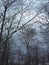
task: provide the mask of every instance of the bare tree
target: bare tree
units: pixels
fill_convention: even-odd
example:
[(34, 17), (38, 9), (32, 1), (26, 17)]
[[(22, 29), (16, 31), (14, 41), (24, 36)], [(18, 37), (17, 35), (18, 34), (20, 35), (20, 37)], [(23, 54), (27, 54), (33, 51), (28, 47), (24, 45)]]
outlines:
[[(24, 26), (27, 25), (27, 23), (28, 23), (33, 20), (36, 16), (39, 15), (40, 12), (40, 13), (44, 6), (38, 12), (36, 15), (26, 22), (26, 23), (22, 24), (21, 23), (23, 18), (25, 18), (23, 17), (23, 13), (26, 12), (27, 9), (33, 1), (29, 2), (29, 4), (25, 8), (23, 8), (24, 7), (24, 2), (26, 2), (26, 0), (24, 1), (23, 0), (20, 1), (20, 0), (12, 0), (10, 1), (10, 0), (2, 0), (2, 3), (3, 3), (3, 8), (4, 9), (3, 12), (0, 13), (0, 51), (2, 51), (2, 58), (1, 61), (3, 64), (2, 65), (4, 65), (3, 61), (4, 62), (4, 58), (6, 61), (5, 65), (9, 65), (7, 64), (8, 63), (8, 58), (7, 58), (8, 54), (4, 54), (7, 53), (7, 51), (10, 52), (8, 50), (10, 45), (8, 44), (9, 43), (9, 39), (11, 39), (11, 37), (13, 36), (14, 33), (15, 33), (24, 27)], [(26, 33), (27, 37), (25, 37), (26, 38), (26, 42), (27, 42), (26, 48), (27, 48), (27, 52), (29, 55), (28, 46), (29, 46), (29, 39), (30, 39), (30, 37), (32, 36), (32, 33), (35, 33), (30, 28), (29, 29), (28, 28), (26, 28), (27, 35)], [(13, 10), (11, 9), (12, 8), (14, 7), (14, 4), (17, 6), (15, 8), (16, 8), (14, 12), (16, 11), (17, 12), (9, 15), (8, 15), (10, 11), (9, 10)], [(29, 34), (31, 34), (31, 36)], [(30, 31), (29, 30), (30, 29)], [(12, 12), (12, 11), (11, 11)], [(8, 13), (8, 14), (7, 14)]]
[(31, 55), (29, 54), (33, 51), (30, 52), (29, 48), (30, 49), (31, 42), (30, 44), (31, 39), (35, 34), (35, 29), (34, 29), (30, 27), (25, 27), (21, 30), (23, 31), (20, 31), (22, 35), (21, 35), (24, 40), (26, 40), (24, 42), (25, 48), (26, 46), (27, 55), (26, 60), (27, 58), (26, 63), (28, 65), (30, 65)]

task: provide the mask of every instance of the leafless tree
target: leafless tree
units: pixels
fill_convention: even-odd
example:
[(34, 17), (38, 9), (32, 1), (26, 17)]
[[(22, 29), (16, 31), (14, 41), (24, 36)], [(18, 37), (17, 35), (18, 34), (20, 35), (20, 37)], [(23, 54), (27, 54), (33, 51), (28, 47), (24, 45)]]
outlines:
[[(26, 0), (25, 1), (21, 0), (22, 1), (18, 0), (10, 0), (12, 1), (8, 0), (2, 0), (1, 3), (2, 1), (3, 9), (4, 9), (3, 12), (1, 10), (0, 17), (0, 51), (2, 51), (2, 57), (1, 61), (3, 64), (1, 65), (4, 65), (3, 61), (4, 63), (4, 58), (6, 61), (5, 65), (8, 65), (7, 62), (8, 64), (8, 60), (7, 55), (8, 57), (7, 50), (9, 53), (9, 45), (10, 47), (9, 42), (9, 38), (10, 40), (14, 33), (15, 33), (21, 29), (26, 25), (28, 24), (26, 23), (28, 23), (34, 19), (38, 14), (39, 16), (39, 14), (43, 8), (44, 6), (39, 10), (37, 14), (25, 23), (24, 24), (21, 24), (21, 21), (23, 23), (22, 20), (24, 17), (23, 18), (23, 13), (26, 12), (27, 8), (29, 7), (32, 2), (33, 4), (33, 1), (29, 2), (28, 6), (27, 4), (25, 8), (23, 8), (24, 6), (24, 2), (25, 4)], [(28, 49), (30, 36), (31, 37), (33, 32), (34, 35), (34, 33), (29, 27), (29, 29), (27, 28), (25, 29), (27, 33), (26, 35), (28, 36), (24, 38), (26, 38), (27, 46), (26, 44), (27, 52), (29, 55)], [(14, 13), (9, 14), (10, 10), (11, 10), (12, 13), (12, 9), (10, 8), (14, 8), (12, 7), (16, 6), (15, 9), (15, 11), (14, 12), (16, 11), (16, 13)], [(30, 33), (31, 35), (31, 36), (29, 35)], [(28, 30), (30, 29), (30, 31)], [(15, 4), (16, 5), (14, 5), (14, 4)], [(8, 14), (7, 15), (7, 13), (8, 13)], [(12, 44), (12, 43), (11, 42), (11, 44)]]
[(25, 40), (24, 43), (24, 44), (26, 47), (27, 55), (26, 59), (28, 59), (26, 61), (27, 65), (30, 65), (31, 55), (29, 54), (33, 51), (30, 52), (29, 48), (30, 49), (31, 42), (30, 44), (31, 39), (35, 34), (35, 29), (34, 29), (30, 27), (24, 27), (22, 30), (21, 32), (20, 30), (22, 38)]

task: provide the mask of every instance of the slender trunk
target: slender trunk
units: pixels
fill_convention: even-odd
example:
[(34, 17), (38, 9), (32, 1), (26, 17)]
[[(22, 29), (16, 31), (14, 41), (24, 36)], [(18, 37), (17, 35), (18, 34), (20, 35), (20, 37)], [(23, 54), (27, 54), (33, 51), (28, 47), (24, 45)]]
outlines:
[(27, 42), (27, 47), (26, 45), (27, 49), (27, 65), (30, 65), (30, 59), (29, 48), (29, 42)]
[[(9, 55), (7, 54), (5, 58), (5, 65), (9, 65), (8, 64)], [(8, 52), (7, 51), (7, 53), (8, 53)]]
[(0, 38), (0, 44), (2, 44), (2, 36), (4, 24), (6, 14), (6, 10), (7, 10), (5, 7), (4, 16), (3, 14), (3, 19), (1, 27)]
[(3, 65), (4, 65), (5, 60), (4, 62), (5, 59), (6, 51), (6, 47), (7, 45), (5, 43), (4, 49), (2, 55), (1, 63), (2, 61), (3, 63)]
[(38, 65), (38, 49), (36, 47), (36, 63), (35, 61), (36, 64), (34, 65)]
[(7, 38), (6, 41), (4, 43), (3, 51), (1, 61), (2, 62), (4, 63), (1, 65), (4, 65), (6, 55), (7, 45)]
[(9, 55), (10, 57), (9, 53), (10, 55), (9, 46), (9, 42), (7, 45), (6, 52), (5, 63), (5, 65), (8, 65)]

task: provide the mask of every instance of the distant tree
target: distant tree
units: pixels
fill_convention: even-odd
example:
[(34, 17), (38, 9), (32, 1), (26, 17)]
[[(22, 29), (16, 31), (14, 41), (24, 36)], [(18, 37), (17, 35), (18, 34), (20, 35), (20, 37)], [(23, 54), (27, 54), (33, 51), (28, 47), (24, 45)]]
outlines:
[(30, 50), (29, 50), (31, 46), (31, 42), (30, 44), (31, 39), (35, 34), (36, 32), (34, 31), (36, 30), (30, 27), (25, 27), (19, 32), (21, 32), (21, 36), (23, 40), (24, 38), (24, 44), (26, 48), (27, 54), (26, 60), (27, 58), (26, 63), (28, 65), (32, 64), (31, 63), (31, 55), (29, 55), (33, 52), (31, 51), (30, 53)]

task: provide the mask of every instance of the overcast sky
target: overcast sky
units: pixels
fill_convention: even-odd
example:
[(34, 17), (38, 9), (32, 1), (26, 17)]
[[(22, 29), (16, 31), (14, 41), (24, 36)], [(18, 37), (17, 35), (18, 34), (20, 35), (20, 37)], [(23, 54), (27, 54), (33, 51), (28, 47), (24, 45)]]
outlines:
[[(29, 7), (29, 10), (27, 12), (23, 13), (23, 16), (25, 16), (25, 18), (22, 21), (25, 21), (23, 23), (27, 21), (36, 15), (38, 11), (42, 7), (42, 5), (45, 5), (48, 2), (48, 0), (33, 0), (34, 3), (34, 5), (32, 4)], [(2, 2), (1, 2), (2, 0), (0, 0), (0, 10), (1, 10), (0, 12), (2, 11), (3, 12), (4, 8)], [(9, 10), (9, 13), (7, 12), (7, 14), (6, 14), (8, 17), (9, 13), (12, 14), (15, 13), (16, 11), (14, 11), (14, 8), (11, 9), (11, 10)], [(40, 24), (36, 24), (34, 25), (34, 28), (37, 28), (38, 31), (40, 31), (39, 26), (40, 26)], [(39, 41), (40, 40), (41, 41), (42, 40), (42, 36), (40, 35), (40, 32), (39, 33), (37, 36)], [(15, 43), (18, 39), (16, 40), (16, 37), (19, 37), (19, 35), (14, 35), (15, 38)], [(29, 1), (31, 1), (31, 0), (26, 0), (26, 3), (25, 4), (26, 4), (25, 6), (29, 3)], [(35, 18), (35, 21), (38, 21), (40, 19), (37, 17), (37, 18)], [(17, 42), (18, 45), (20, 43), (20, 41)], [(40, 20), (40, 21), (44, 21), (45, 22), (45, 20)], [(21, 45), (24, 48), (21, 44), (17, 46), (20, 46)], [(44, 13), (44, 16), (45, 16), (45, 13)], [(46, 46), (43, 47), (46, 48)], [(32, 21), (30, 23), (32, 23)], [(40, 15), (41, 18), (41, 15)], [(43, 14), (42, 14), (43, 15)], [(33, 20), (34, 21), (34, 20)]]

